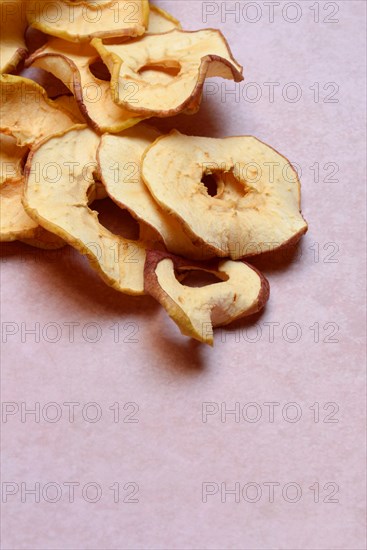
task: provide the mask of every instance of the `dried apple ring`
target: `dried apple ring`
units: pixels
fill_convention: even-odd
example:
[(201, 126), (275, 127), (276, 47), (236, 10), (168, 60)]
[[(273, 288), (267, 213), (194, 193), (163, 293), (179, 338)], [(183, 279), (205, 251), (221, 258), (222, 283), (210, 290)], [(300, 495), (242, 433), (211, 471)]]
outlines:
[[(46, 140), (31, 150), (26, 166), (26, 182), (24, 198), (24, 204), (28, 214), (50, 231), (61, 237), (87, 257), (91, 265), (99, 274), (105, 282), (120, 292), (136, 295), (144, 294), (144, 266), (146, 254), (144, 245), (139, 241), (132, 241), (111, 233), (98, 221), (98, 213), (90, 209), (88, 205), (91, 187), (95, 185), (93, 174), (97, 172), (96, 154), (100, 137), (84, 125), (79, 125)], [(55, 162), (55, 151), (57, 151), (57, 162)]]
[[(71, 44), (60, 39), (50, 38), (48, 42), (28, 58), (26, 66), (45, 70), (54, 75), (67, 86), (74, 95), (80, 111), (84, 117), (96, 131), (117, 133), (136, 124), (143, 119), (136, 114), (117, 105), (113, 100), (110, 89), (110, 83), (97, 77), (91, 69), (97, 57), (97, 51), (88, 44)], [(164, 32), (180, 26), (179, 22), (164, 10), (151, 6), (148, 32)], [(152, 72), (151, 78), (156, 77), (156, 73)], [(65, 107), (68, 103), (64, 99)]]
[[(208, 257), (204, 247), (195, 245), (186, 234), (177, 220), (163, 211), (151, 195), (148, 189), (141, 178), (141, 165), (143, 154), (148, 146), (161, 135), (157, 130), (145, 124), (141, 124), (119, 135), (110, 135), (106, 134), (102, 136), (97, 156), (99, 164), (101, 178), (110, 197), (120, 206), (129, 210), (133, 216), (149, 225), (160, 235), (168, 250), (174, 253), (195, 259), (203, 259)], [(214, 254), (209, 254), (210, 258)]]
[[(217, 260), (200, 264), (159, 251), (148, 251), (145, 269), (145, 286), (146, 292), (153, 296), (166, 310), (169, 315), (176, 323), (184, 335), (194, 338), (206, 344), (213, 345), (213, 327), (224, 326), (235, 320), (255, 313), (263, 308), (269, 297), (269, 284), (265, 277), (253, 267), (241, 261), (235, 262), (231, 260)], [(198, 270), (216, 275), (222, 281), (199, 288), (193, 288), (185, 285), (185, 280), (179, 283), (177, 276), (191, 270)]]
[(26, 12), (28, 20), (31, 25), (47, 34), (73, 42), (89, 42), (94, 36), (103, 38), (124, 36), (129, 37), (139, 36), (145, 32), (148, 23), (149, 11), (149, 0), (102, 0), (73, 2), (69, 0), (55, 0), (51, 2), (47, 0), (27, 0), (27, 8)]
[(27, 54), (27, 49), (25, 41), (25, 33), (27, 26), (27, 21), (25, 15), (25, 0), (13, 0), (9, 1), (1, 0), (0, 5), (1, 38), (0, 47), (0, 72), (5, 73), (13, 71), (21, 60), (25, 58)]
[[(307, 230), (307, 225), (300, 212), (300, 183), (296, 172), (286, 159), (269, 146), (251, 136), (231, 137), (221, 139), (186, 136), (173, 130), (169, 135), (159, 138), (145, 152), (142, 169), (142, 176), (154, 197), (165, 211), (172, 212), (183, 225), (188, 234), (211, 247), (216, 255), (236, 259), (266, 252), (297, 241)], [(218, 176), (219, 188), (216, 196), (210, 196), (202, 180), (204, 175), (213, 173)]]
[(113, 100), (110, 89), (110, 83), (95, 76), (91, 70), (92, 65), (98, 57), (96, 50), (88, 44), (79, 44), (69, 43), (57, 38), (52, 38), (43, 46), (27, 59), (27, 66), (38, 67), (51, 73), (64, 83), (74, 95), (80, 111), (84, 117), (97, 132), (119, 132), (138, 123), (142, 118), (137, 116), (135, 112), (129, 111), (117, 105)]
[(22, 175), (22, 166), (26, 155), (28, 151), (28, 147), (18, 147), (16, 144), (16, 139), (10, 136), (0, 133), (0, 185), (6, 182), (18, 181)]
[(69, 112), (65, 111), (54, 102), (48, 98), (44, 89), (33, 81), (25, 78), (9, 75), (1, 75), (0, 80), (0, 92), (1, 96), (0, 115), (0, 131), (6, 134), (15, 137), (19, 146), (30, 145), (35, 143), (50, 135), (61, 131), (71, 127), (77, 122)]
[[(111, 72), (111, 90), (115, 101), (129, 110), (148, 116), (156, 116), (161, 117), (172, 116), (189, 108), (191, 112), (201, 101), (203, 86), (206, 77), (218, 76), (238, 82), (243, 80), (242, 68), (233, 58), (227, 43), (219, 30), (184, 31), (176, 29), (162, 34), (148, 34), (138, 39), (123, 44), (106, 45), (99, 39), (93, 39), (92, 43)], [(152, 84), (151, 75), (152, 71), (158, 72), (158, 78)], [(149, 72), (146, 79), (145, 71)]]

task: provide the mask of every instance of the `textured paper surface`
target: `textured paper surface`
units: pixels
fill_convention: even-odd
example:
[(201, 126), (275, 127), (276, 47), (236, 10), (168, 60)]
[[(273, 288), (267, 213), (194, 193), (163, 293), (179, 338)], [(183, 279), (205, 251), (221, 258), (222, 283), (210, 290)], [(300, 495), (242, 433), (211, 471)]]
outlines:
[[(217, 136), (253, 134), (279, 150), (302, 170), (303, 213), (311, 226), (294, 258), (258, 263), (271, 282), (271, 299), (264, 313), (226, 330), (217, 330), (214, 350), (182, 337), (163, 309), (149, 298), (129, 298), (110, 290), (74, 251), (43, 253), (19, 244), (4, 246), (1, 258), (2, 384), (3, 418), (2, 429), (2, 548), (7, 549), (214, 549), (359, 550), (364, 548), (365, 485), (364, 468), (365, 388), (364, 360), (364, 272), (365, 106), (365, 2), (275, 2), (273, 23), (267, 2), (240, 2), (240, 19), (226, 13), (236, 2), (157, 1), (181, 20), (183, 28), (217, 27), (225, 34), (236, 58), (244, 65), (245, 84), (215, 81), (220, 87), (205, 99), (199, 115), (163, 121), (161, 128), (176, 127), (190, 133)], [(40, 503), (27, 491), (39, 483)], [(40, 407), (39, 422), (24, 410)], [(29, 332), (39, 322), (40, 342)], [(69, 418), (70, 402), (74, 402), (74, 423)], [(76, 482), (73, 503), (69, 483)], [(240, 417), (227, 413), (236, 407)], [(93, 503), (97, 488), (103, 494)], [(239, 99), (228, 91), (237, 89)], [(300, 101), (290, 101), (301, 92)]]

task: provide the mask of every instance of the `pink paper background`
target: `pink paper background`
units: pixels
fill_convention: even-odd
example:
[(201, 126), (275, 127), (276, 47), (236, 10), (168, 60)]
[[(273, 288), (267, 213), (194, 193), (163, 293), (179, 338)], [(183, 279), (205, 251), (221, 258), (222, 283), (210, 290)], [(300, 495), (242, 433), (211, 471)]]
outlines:
[[(177, 16), (185, 28), (218, 27), (224, 32), (236, 58), (243, 64), (246, 82), (255, 82), (263, 95), (256, 103), (243, 99), (256, 91), (240, 83), (241, 100), (218, 93), (205, 99), (200, 115), (162, 123), (163, 128), (176, 124), (182, 131), (213, 136), (252, 134), (274, 146), (302, 168), (303, 212), (311, 227), (294, 259), (259, 263), (271, 283), (271, 299), (263, 315), (217, 332), (214, 350), (182, 337), (163, 309), (150, 298), (134, 299), (112, 291), (92, 272), (84, 260), (69, 249), (59, 253), (40, 253), (21, 244), (5, 245), (1, 256), (2, 308), (2, 401), (33, 406), (56, 402), (63, 412), (60, 421), (53, 423), (46, 420), (56, 412), (46, 408), (38, 423), (29, 414), (23, 423), (20, 412), (2, 419), (2, 481), (20, 489), (2, 505), (2, 549), (285, 549), (289, 550), (364, 549), (365, 478), (364, 457), (365, 400), (364, 339), (364, 195), (366, 171), (365, 156), (365, 3), (361, 1), (320, 2), (320, 23), (315, 22), (314, 2), (295, 2), (303, 10), (300, 20), (291, 24), (285, 19), (296, 18), (295, 8), (283, 2), (275, 8), (274, 22), (269, 22), (268, 7), (262, 2), (252, 2), (246, 19), (262, 14), (259, 22), (249, 23), (242, 14), (239, 23), (231, 16), (212, 15), (204, 24), (201, 11), (227, 3), (171, 0), (156, 2)], [(229, 409), (255, 402), (262, 415), (258, 422), (213, 415), (202, 421), (202, 407), (205, 402), (222, 403)], [(63, 488), (61, 500), (51, 504), (52, 490), (37, 503), (29, 494), (22, 503), (21, 482), (30, 488), (37, 482), (43, 486), (53, 481)], [(232, 488), (237, 481), (241, 489), (248, 483), (259, 483), (263, 494), (253, 503), (221, 493), (221, 482)], [(101, 486), (102, 498), (94, 504), (83, 498), (82, 487), (91, 481)], [(82, 418), (82, 407), (96, 401), (103, 417), (93, 424)], [(293, 103), (283, 97), (290, 82), (297, 83), (303, 98)], [(138, 503), (122, 502), (131, 489), (122, 486), (130, 482), (139, 485)], [(129, 401), (138, 404), (137, 423), (126, 422)], [(218, 491), (202, 503), (202, 483), (211, 482)], [(282, 495), (286, 483), (297, 483), (303, 492), (298, 502), (288, 502), (295, 494), (292, 486)], [(70, 504), (65, 482), (79, 482), (74, 502)], [(68, 421), (66, 402), (78, 402), (73, 423)], [(97, 323), (102, 337), (97, 343), (88, 342), (95, 334), (86, 324)], [(40, 323), (40, 342), (23, 330)], [(115, 503), (110, 486), (117, 481), (121, 484), (119, 503)], [(120, 421), (114, 424), (111, 404), (120, 403)], [(56, 332), (49, 323), (58, 324), (62, 331), (59, 342), (49, 343)], [(268, 402), (277, 402), (274, 421), (270, 423)], [(266, 82), (278, 82), (273, 103)], [(77, 323), (73, 342), (64, 323)], [(271, 503), (266, 482), (278, 483)], [(325, 502), (335, 486), (339, 488), (335, 503)], [(299, 422), (288, 421), (297, 410), (286, 405), (297, 402)], [(4, 330), (11, 325), (18, 332), (4, 340)], [(114, 341), (113, 323), (120, 324), (119, 342)], [(318, 503), (310, 486), (319, 483), (320, 498)], [(316, 103), (313, 84), (319, 83), (320, 97)], [(321, 167), (318, 183), (314, 175), (315, 162)], [(315, 423), (315, 403), (319, 403), (320, 419)], [(276, 323), (272, 340), (267, 323)], [(248, 416), (256, 414), (254, 406), (246, 409)], [(319, 327), (319, 342), (315, 341), (316, 322)], [(94, 411), (91, 407), (83, 412), (92, 418)], [(339, 19), (334, 23), (324, 22), (325, 17)], [(336, 162), (338, 173), (328, 177), (334, 167)], [(299, 330), (298, 342), (290, 342)], [(248, 488), (248, 500), (256, 494)]]

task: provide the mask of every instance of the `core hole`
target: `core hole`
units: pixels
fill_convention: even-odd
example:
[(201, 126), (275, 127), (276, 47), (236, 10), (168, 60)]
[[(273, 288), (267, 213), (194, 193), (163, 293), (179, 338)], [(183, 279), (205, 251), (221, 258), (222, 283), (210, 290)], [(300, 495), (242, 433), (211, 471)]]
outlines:
[(217, 181), (214, 175), (212, 174), (204, 174), (201, 181), (206, 188), (209, 196), (214, 197), (218, 194), (218, 186)]
[(111, 75), (109, 71), (107, 66), (104, 63), (101, 58), (99, 58), (95, 60), (89, 65), (89, 68), (91, 72), (97, 79), (105, 81), (110, 81), (111, 79)]
[(188, 287), (197, 288), (219, 283), (224, 281), (217, 274), (203, 270), (190, 270), (183, 274), (183, 280), (181, 280), (181, 283)]
[(149, 71), (152, 72), (163, 73), (167, 75), (172, 77), (176, 77), (181, 71), (181, 67), (179, 63), (171, 61), (166, 63), (150, 63), (145, 65), (139, 69), (138, 73), (143, 76), (145, 72)]
[(139, 224), (131, 215), (127, 210), (124, 210), (119, 207), (110, 199), (106, 198), (107, 199), (97, 200), (93, 202), (91, 209), (98, 212), (98, 219), (103, 226), (114, 234), (132, 240), (139, 240), (140, 228)]

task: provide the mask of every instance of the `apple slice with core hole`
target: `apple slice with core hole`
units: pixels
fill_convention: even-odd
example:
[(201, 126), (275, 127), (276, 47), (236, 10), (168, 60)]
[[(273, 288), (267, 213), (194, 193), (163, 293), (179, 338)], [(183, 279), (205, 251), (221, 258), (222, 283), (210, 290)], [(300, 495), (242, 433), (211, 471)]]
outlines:
[[(145, 286), (146, 292), (152, 295), (166, 310), (169, 315), (176, 323), (184, 335), (189, 336), (209, 345), (213, 345), (213, 327), (226, 325), (237, 319), (256, 313), (263, 308), (269, 297), (269, 284), (265, 277), (252, 267), (242, 261), (218, 260), (200, 264), (159, 251), (148, 251), (145, 269)], [(187, 273), (193, 270), (198, 270), (215, 275), (222, 281), (199, 288), (194, 288), (185, 285), (185, 279), (181, 282), (176, 278), (180, 274)]]
[[(194, 111), (201, 101), (205, 78), (216, 76), (237, 81), (243, 80), (242, 68), (234, 59), (226, 41), (220, 31), (211, 29), (196, 31), (184, 31), (176, 29), (169, 32), (160, 34), (148, 34), (143, 37), (122, 44), (106, 45), (99, 39), (93, 39), (92, 43), (111, 72), (111, 89), (114, 100), (120, 105), (141, 115), (162, 117), (173, 116), (187, 109)], [(152, 71), (158, 73), (155, 82), (152, 82)]]
[[(286, 159), (269, 146), (251, 136), (231, 137), (222, 139), (185, 136), (173, 130), (169, 135), (158, 138), (145, 152), (142, 167), (142, 177), (156, 200), (166, 212), (173, 213), (189, 235), (212, 248), (216, 255), (236, 259), (255, 255), (296, 243), (307, 230), (307, 225), (300, 212), (300, 183), (296, 172)], [(202, 180), (208, 174), (217, 175), (218, 188), (215, 196), (210, 196)]]
[[(94, 175), (97, 171), (96, 154), (100, 137), (84, 125), (78, 125), (71, 129), (50, 138), (34, 148), (30, 153), (26, 166), (26, 183), (24, 199), (24, 205), (28, 214), (50, 231), (61, 237), (87, 257), (92, 267), (97, 271), (104, 281), (118, 291), (134, 295), (144, 294), (144, 282), (143, 278), (145, 258), (145, 247), (143, 243), (126, 239), (112, 233), (99, 222), (97, 213), (88, 207), (89, 199), (96, 196), (93, 190), (95, 184)], [(57, 151), (57, 162), (55, 162), (55, 151)]]

